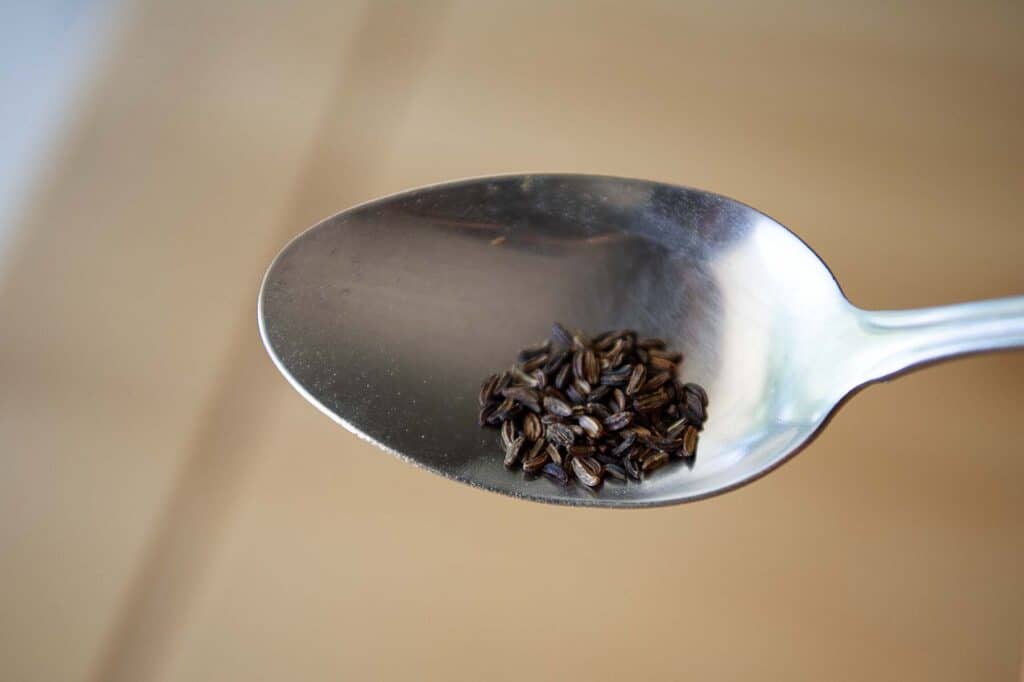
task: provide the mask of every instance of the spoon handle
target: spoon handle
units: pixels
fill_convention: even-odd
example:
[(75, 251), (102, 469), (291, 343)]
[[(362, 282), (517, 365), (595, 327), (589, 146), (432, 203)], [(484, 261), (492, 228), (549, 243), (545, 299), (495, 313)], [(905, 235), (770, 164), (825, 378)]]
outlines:
[(893, 311), (861, 311), (862, 330), (873, 340), (871, 344), (872, 362), (868, 371), (872, 379), (881, 379), (925, 363), (966, 354), (1024, 347), (1024, 296), (1011, 297), (929, 308)]

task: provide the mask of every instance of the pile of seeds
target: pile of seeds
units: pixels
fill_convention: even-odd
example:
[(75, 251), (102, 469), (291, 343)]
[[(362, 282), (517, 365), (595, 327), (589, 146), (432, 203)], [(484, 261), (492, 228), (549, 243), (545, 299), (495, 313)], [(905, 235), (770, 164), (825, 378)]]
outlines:
[(683, 355), (668, 350), (661, 339), (639, 338), (633, 330), (610, 331), (589, 339), (579, 332), (571, 333), (555, 322), (550, 340), (521, 351), (514, 366), (483, 381), (479, 394), (479, 425), (499, 428), (505, 466), (542, 474), (563, 485), (573, 479), (590, 488), (599, 487), (605, 478), (642, 480), (644, 474), (664, 465), (672, 458), (695, 458), (699, 434), (706, 419), (707, 395), (700, 385), (679, 382), (676, 374)]

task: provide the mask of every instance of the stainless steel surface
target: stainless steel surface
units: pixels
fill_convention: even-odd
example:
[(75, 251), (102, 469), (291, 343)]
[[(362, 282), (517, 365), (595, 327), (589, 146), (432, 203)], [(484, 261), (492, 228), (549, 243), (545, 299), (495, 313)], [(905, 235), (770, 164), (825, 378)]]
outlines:
[[(862, 385), (920, 364), (952, 355), (1024, 345), (1024, 297), (916, 311), (867, 312), (849, 304), (827, 267), (803, 242), (776, 221), (737, 201), (707, 192), (641, 180), (579, 175), (525, 175), (474, 179), (415, 190), (364, 204), (330, 218), (291, 241), (269, 268), (259, 298), (259, 328), (271, 357), (297, 390), (334, 420), (392, 453), (442, 475), (504, 494), (552, 503), (618, 507), (654, 506), (693, 500), (726, 491), (765, 474), (810, 441), (845, 397)], [(676, 464), (650, 476), (642, 484), (607, 482), (598, 494), (505, 470), (492, 431), (477, 428), (475, 398), (481, 378), (509, 363), (518, 347), (544, 337), (553, 319), (590, 331), (624, 326), (664, 338), (684, 353), (683, 378), (704, 384), (712, 403), (694, 468)]]

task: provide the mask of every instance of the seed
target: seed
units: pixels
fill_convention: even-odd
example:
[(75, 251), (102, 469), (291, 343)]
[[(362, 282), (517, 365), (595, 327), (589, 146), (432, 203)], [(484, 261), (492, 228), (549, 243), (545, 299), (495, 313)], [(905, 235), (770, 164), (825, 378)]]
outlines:
[(626, 387), (625, 392), (628, 395), (633, 395), (638, 392), (640, 388), (645, 381), (646, 373), (646, 367), (642, 364), (637, 364), (632, 367), (631, 374)]
[(508, 400), (517, 402), (534, 412), (540, 412), (540, 392), (530, 388), (516, 386), (507, 388), (502, 391), (502, 395)]
[(667, 351), (662, 348), (648, 348), (648, 354), (651, 359), (659, 358), (667, 360), (673, 364), (677, 364), (681, 362), (683, 358), (682, 354), (678, 352), (673, 352)]
[(641, 467), (642, 471), (647, 472), (651, 471), (663, 465), (668, 462), (669, 456), (666, 452), (655, 450), (646, 454), (641, 461)]
[(497, 407), (497, 403), (488, 403), (480, 408), (478, 415), (478, 425), (483, 426), (489, 423), (489, 419)]
[[(671, 424), (666, 428), (665, 433), (668, 437), (673, 438), (680, 434), (689, 424), (688, 420), (684, 416), (684, 418), (679, 419)], [(675, 407), (674, 405), (669, 407)]]
[(641, 412), (654, 410), (666, 404), (668, 399), (667, 395), (664, 391), (659, 389), (658, 391), (637, 396), (633, 402), (634, 408)]
[(592, 349), (587, 348), (583, 354), (583, 362), (584, 376), (580, 378), (584, 378), (591, 385), (597, 384), (600, 377), (600, 366), (597, 357)]
[(569, 380), (572, 369), (571, 363), (565, 363), (560, 369), (556, 375), (553, 383), (555, 387), (564, 391), (569, 384)]
[(610, 416), (611, 414), (607, 408), (603, 404), (597, 403), (587, 403), (586, 407), (586, 413), (599, 419), (604, 420)]
[(601, 423), (596, 419), (588, 415), (586, 415), (578, 418), (578, 425), (585, 431), (587, 435), (594, 439), (599, 439), (603, 431)]
[(499, 374), (492, 374), (482, 383), (478, 396), (478, 403), (481, 408), (488, 403), (495, 395), (495, 389), (499, 380)]
[(508, 448), (511, 443), (515, 441), (515, 423), (511, 420), (507, 420), (502, 424), (501, 431), (501, 440), (503, 447)]
[(701, 424), (706, 420), (706, 412), (698, 394), (687, 391), (684, 405), (681, 405), (684, 415), (688, 417), (692, 423)]
[(551, 346), (551, 342), (548, 340), (545, 341), (537, 345), (525, 348), (518, 353), (516, 362), (523, 363), (533, 359), (541, 355), (547, 354)]
[(590, 383), (585, 380), (576, 378), (573, 383), (572, 386), (580, 396), (587, 397), (592, 392), (592, 387)]
[(587, 397), (588, 401), (593, 402), (599, 401), (605, 398), (611, 390), (610, 386), (602, 385), (598, 385), (592, 389)]
[(580, 404), (584, 402), (584, 398), (576, 389), (574, 385), (571, 385), (566, 388), (566, 394), (570, 401), (576, 404)]
[(637, 341), (636, 346), (648, 350), (653, 349), (665, 349), (665, 343), (662, 339), (654, 338), (645, 338)]
[(517, 408), (516, 402), (510, 398), (505, 399), (487, 419), (488, 423), (496, 425), (508, 416)]
[(532, 374), (534, 370), (539, 369), (547, 363), (549, 356), (547, 352), (543, 352), (522, 363), (522, 360), (520, 366), (523, 372), (530, 374)]
[(649, 366), (654, 369), (661, 371), (674, 371), (677, 364), (666, 358), (658, 357), (651, 355), (648, 362)]
[(526, 414), (523, 420), (523, 435), (529, 440), (534, 441), (540, 439), (544, 432), (544, 427), (539, 417), (535, 414), (531, 412)]
[(567, 472), (558, 464), (551, 462), (544, 464), (541, 470), (544, 475), (561, 485), (567, 485), (569, 480)]
[(592, 445), (572, 445), (569, 449), (569, 454), (574, 457), (592, 455), (595, 451), (595, 447)]
[(622, 411), (626, 409), (626, 397), (624, 392), (620, 388), (615, 388), (612, 393), (613, 400), (616, 407), (616, 411)]
[(685, 383), (682, 387), (685, 392), (690, 393), (695, 393), (699, 398), (702, 405), (706, 408), (708, 404), (708, 397), (704, 388), (697, 384), (693, 383)]
[(560, 368), (569, 359), (569, 351), (566, 349), (561, 349), (550, 354), (549, 358), (543, 367), (544, 373), (550, 375)]
[(584, 356), (585, 354), (584, 350), (580, 349), (575, 352), (572, 360), (573, 372), (577, 380), (578, 379), (586, 379), (586, 373)]
[(519, 460), (522, 455), (523, 446), (525, 441), (524, 436), (519, 436), (506, 446), (504, 461), (504, 467), (512, 468)]
[(551, 334), (551, 340), (555, 343), (563, 347), (567, 348), (572, 345), (572, 336), (560, 323), (556, 322), (552, 325)]
[(575, 435), (569, 427), (563, 424), (555, 424), (549, 426), (546, 431), (546, 437), (550, 442), (567, 448), (571, 446), (575, 439)]
[(562, 458), (561, 454), (555, 445), (549, 442), (545, 447), (545, 451), (549, 459), (557, 464), (561, 466), (562, 462)]
[(531, 387), (536, 387), (536, 381), (533, 377), (526, 373), (519, 367), (514, 366), (508, 370), (513, 380)]
[(603, 467), (605, 475), (622, 481), (626, 480), (626, 473), (623, 467), (615, 463), (605, 463)]
[(553, 396), (546, 396), (543, 400), (543, 404), (545, 409), (554, 414), (559, 416), (566, 417), (571, 416), (573, 412), (571, 406), (558, 398)]
[(602, 483), (601, 474), (602, 470), (601, 465), (588, 456), (572, 458), (572, 469), (577, 478), (583, 485), (593, 488), (598, 486)]
[(614, 369), (606, 370), (600, 375), (599, 383), (603, 385), (618, 386), (623, 386), (627, 384), (633, 371), (632, 367), (627, 365)]
[(541, 440), (534, 443), (527, 455), (524, 457), (522, 465), (523, 470), (529, 473), (535, 472), (541, 469), (548, 457), (545, 447), (545, 442)]
[(699, 435), (698, 429), (692, 426), (688, 426), (683, 433), (683, 445), (679, 453), (682, 457), (695, 457), (697, 450)]
[(630, 449), (636, 441), (636, 436), (635, 432), (630, 431), (628, 432), (623, 432), (626, 434), (621, 443), (612, 450), (612, 454), (621, 457)]
[(618, 431), (628, 426), (633, 421), (633, 414), (630, 412), (621, 411), (606, 417), (603, 421), (604, 425), (611, 431)]
[(642, 473), (634, 458), (627, 458), (623, 460), (623, 467), (627, 475), (634, 480), (641, 480)]
[(648, 393), (660, 388), (673, 377), (670, 372), (661, 372), (656, 374), (646, 381), (639, 391), (642, 393)]

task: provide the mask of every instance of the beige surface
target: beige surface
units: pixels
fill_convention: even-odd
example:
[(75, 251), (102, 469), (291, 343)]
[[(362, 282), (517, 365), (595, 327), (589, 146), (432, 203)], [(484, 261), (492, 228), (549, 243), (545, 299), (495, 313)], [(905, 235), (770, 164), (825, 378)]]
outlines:
[(612, 3), (187, 2), (138, 4), (40, 184), (10, 265), (0, 276), (0, 677), (15, 680), (387, 679), (791, 679), (1009, 680), (1018, 676), (1024, 615), (1024, 440), (1019, 427), (1024, 355), (1007, 354), (942, 365), (866, 391), (848, 405), (811, 449), (765, 480), (730, 495), (686, 507), (626, 513), (533, 506), (455, 485), (390, 459), (330, 423), (289, 390), (259, 348), (252, 313), (263, 266), (288, 236), (339, 208), (408, 186), (493, 171), (558, 170), (637, 175), (705, 187), (739, 197), (788, 223), (824, 256), (855, 303), (873, 308), (921, 305), (1024, 292), (1022, 219), (1024, 17), (1016, 2), (943, 9), (905, 3), (872, 13), (850, 6), (650, 3), (629, 9)]

